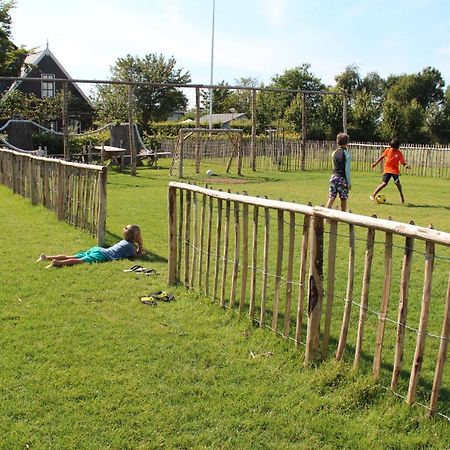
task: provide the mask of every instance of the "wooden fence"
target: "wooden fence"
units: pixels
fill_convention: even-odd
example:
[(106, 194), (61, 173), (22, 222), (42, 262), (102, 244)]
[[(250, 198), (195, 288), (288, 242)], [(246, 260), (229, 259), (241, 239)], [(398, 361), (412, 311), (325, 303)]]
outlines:
[[(279, 170), (283, 171), (296, 170), (325, 170), (330, 171), (332, 167), (331, 154), (336, 147), (335, 141), (306, 141), (303, 149), (301, 140), (280, 138), (274, 139), (266, 138), (257, 139), (253, 151), (250, 137), (244, 137), (241, 144), (242, 160), (242, 167), (250, 168), (254, 167), (258, 170)], [(400, 147), (411, 167), (410, 174), (421, 176), (429, 176), (443, 178), (450, 178), (450, 148), (443, 146), (432, 146), (406, 144)], [(185, 163), (198, 157), (200, 145), (201, 159), (205, 162), (214, 161), (226, 166), (233, 151), (233, 147), (228, 140), (205, 137), (198, 142), (194, 139), (184, 142), (184, 155)], [(349, 148), (352, 154), (352, 170), (371, 172), (371, 163), (380, 156), (383, 150), (387, 147), (386, 143), (361, 143), (351, 142)], [(174, 151), (175, 141), (168, 141), (162, 142), (162, 149), (166, 151)]]
[(0, 183), (9, 187), (16, 193), (30, 199), (33, 205), (41, 205), (56, 212), (58, 219), (66, 221), (97, 236), (99, 245), (104, 245), (106, 221), (106, 198), (107, 168), (102, 166), (74, 163), (62, 160), (35, 156), (19, 152), (4, 149), (0, 149)]
[[(323, 208), (224, 192), (178, 182), (170, 182), (168, 192), (169, 284), (180, 282), (190, 288), (195, 288), (217, 300), (222, 307), (236, 308), (241, 314), (248, 314), (251, 319), (294, 341), (296, 346), (305, 345), (304, 362), (310, 365), (317, 357), (326, 358), (332, 348), (337, 360), (350, 358), (355, 368), (371, 370), (375, 379), (412, 404), (424, 398), (430, 415), (437, 413), (450, 418), (450, 372), (444, 372), (450, 329), (450, 234), (428, 228)], [(439, 394), (442, 399), (443, 411), (436, 410)], [(361, 293), (360, 302), (355, 301), (354, 294), (359, 287)], [(389, 315), (389, 305), (397, 310)], [(431, 296), (432, 281), (436, 288)]]

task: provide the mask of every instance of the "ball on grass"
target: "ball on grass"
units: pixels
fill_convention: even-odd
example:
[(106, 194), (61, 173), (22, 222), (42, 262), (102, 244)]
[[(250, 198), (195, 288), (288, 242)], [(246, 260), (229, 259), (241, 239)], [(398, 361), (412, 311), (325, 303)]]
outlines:
[(376, 202), (379, 204), (384, 204), (386, 203), (386, 199), (385, 195), (381, 194), (380, 194), (376, 196)]
[(215, 173), (211, 170), (209, 168), (206, 172), (206, 175), (209, 176), (213, 176), (214, 174)]

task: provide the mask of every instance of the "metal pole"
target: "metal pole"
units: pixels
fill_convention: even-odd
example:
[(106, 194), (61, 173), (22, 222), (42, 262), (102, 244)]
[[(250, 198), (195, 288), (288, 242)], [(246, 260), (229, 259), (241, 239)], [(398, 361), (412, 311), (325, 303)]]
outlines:
[[(212, 25), (211, 48), (211, 56), (210, 79), (210, 85), (212, 86), (213, 84), (213, 77), (214, 55), (214, 39), (215, 17), (215, 0), (213, 0), (212, 5), (213, 6), (212, 13)], [(209, 129), (212, 129), (212, 122), (213, 100), (213, 90), (210, 86), (209, 92), (210, 96), (209, 113)]]

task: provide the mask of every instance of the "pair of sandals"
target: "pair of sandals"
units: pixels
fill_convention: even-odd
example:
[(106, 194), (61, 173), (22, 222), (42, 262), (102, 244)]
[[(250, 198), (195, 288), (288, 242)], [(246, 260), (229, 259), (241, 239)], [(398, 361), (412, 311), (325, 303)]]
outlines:
[(151, 306), (156, 306), (159, 300), (160, 301), (167, 303), (172, 301), (176, 299), (175, 298), (173, 294), (168, 293), (164, 291), (160, 291), (144, 296), (140, 297), (140, 300), (143, 304)]
[(153, 269), (146, 268), (142, 266), (138, 265), (135, 265), (126, 270), (125, 268), (124, 272), (130, 272), (139, 273), (147, 275), (151, 275), (152, 273), (156, 274), (156, 271)]

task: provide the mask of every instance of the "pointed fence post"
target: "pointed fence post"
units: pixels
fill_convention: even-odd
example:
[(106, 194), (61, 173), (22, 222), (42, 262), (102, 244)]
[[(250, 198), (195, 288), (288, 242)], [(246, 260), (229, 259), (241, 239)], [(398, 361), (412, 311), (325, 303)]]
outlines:
[(305, 364), (307, 365), (312, 363), (316, 355), (319, 344), (319, 338), (321, 314), (323, 295), (323, 245), (324, 219), (319, 217), (313, 216), (313, 223), (311, 241), (310, 273), (309, 278), (308, 303), (308, 320), (305, 359)]

